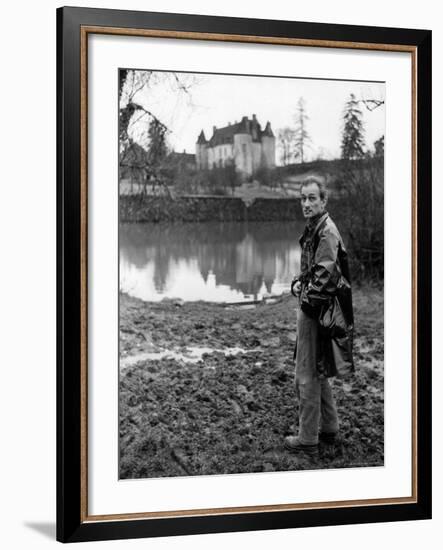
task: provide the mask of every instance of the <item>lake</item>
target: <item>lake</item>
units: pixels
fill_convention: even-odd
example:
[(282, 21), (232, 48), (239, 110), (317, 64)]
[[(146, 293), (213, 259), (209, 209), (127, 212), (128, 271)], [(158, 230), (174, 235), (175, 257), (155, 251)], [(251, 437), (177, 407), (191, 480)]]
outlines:
[(299, 269), (300, 255), (299, 239), (305, 223), (301, 222), (232, 222), (222, 223), (216, 222), (176, 224), (120, 224), (120, 290), (145, 301), (158, 301), (164, 298), (174, 298), (186, 301), (198, 300), (233, 303), (260, 299), (270, 295), (278, 295), (290, 289), (290, 282)]

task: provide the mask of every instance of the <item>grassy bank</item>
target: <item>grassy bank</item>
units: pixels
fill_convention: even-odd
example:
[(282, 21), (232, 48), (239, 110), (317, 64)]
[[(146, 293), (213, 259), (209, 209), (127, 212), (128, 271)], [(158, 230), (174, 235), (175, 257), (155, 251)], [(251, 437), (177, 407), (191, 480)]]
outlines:
[(225, 307), (217, 304), (170, 301), (146, 303), (122, 294), (120, 298), (120, 338), (121, 360), (120, 387), (120, 478), (131, 478), (219, 474), (383, 465), (383, 291), (369, 287), (355, 291), (354, 301), (356, 320), (355, 356), (357, 371), (350, 381), (333, 380), (333, 384), (341, 421), (341, 440), (334, 446), (320, 446), (319, 458), (315, 460), (292, 455), (283, 449), (283, 437), (294, 430), (297, 416), (292, 356), (296, 332), (295, 299), (285, 295), (278, 303), (248, 307)]

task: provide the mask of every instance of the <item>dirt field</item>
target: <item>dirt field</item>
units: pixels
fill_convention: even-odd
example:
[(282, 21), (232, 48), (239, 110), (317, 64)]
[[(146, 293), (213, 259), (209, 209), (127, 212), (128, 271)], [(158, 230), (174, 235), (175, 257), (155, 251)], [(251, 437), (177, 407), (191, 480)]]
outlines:
[(292, 356), (296, 332), (295, 298), (284, 296), (278, 303), (230, 307), (200, 302), (163, 301), (159, 303), (147, 303), (121, 294), (120, 299), (120, 474), (121, 479), (135, 478), (282, 471), (383, 465), (384, 415), (383, 357), (383, 291), (367, 287), (354, 292), (356, 323), (355, 351), (356, 373), (350, 380), (332, 380), (341, 422), (340, 440), (333, 446), (320, 445), (318, 460), (291, 454), (283, 449), (283, 437), (296, 429), (296, 405)]

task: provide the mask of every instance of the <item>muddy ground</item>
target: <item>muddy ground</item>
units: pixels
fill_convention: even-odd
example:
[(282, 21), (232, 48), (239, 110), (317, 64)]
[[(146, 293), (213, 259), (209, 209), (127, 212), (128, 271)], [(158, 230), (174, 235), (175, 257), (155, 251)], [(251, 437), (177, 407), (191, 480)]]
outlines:
[(318, 459), (294, 455), (284, 450), (283, 438), (296, 429), (297, 415), (292, 357), (296, 331), (295, 299), (284, 295), (277, 303), (227, 307), (217, 304), (165, 300), (158, 303), (149, 303), (121, 294), (120, 302), (120, 478), (132, 478), (260, 472), (369, 466), (383, 466), (383, 410), (383, 291), (368, 287), (354, 291), (356, 325), (355, 352), (356, 372), (351, 380), (332, 380), (341, 420), (340, 440), (333, 446), (320, 445)]

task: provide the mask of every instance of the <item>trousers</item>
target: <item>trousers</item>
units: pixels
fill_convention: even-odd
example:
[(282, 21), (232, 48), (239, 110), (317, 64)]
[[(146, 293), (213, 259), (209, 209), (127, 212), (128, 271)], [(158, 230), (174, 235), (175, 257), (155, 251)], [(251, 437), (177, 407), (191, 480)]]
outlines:
[(299, 309), (297, 315), (297, 346), (295, 379), (299, 413), (299, 441), (303, 444), (317, 444), (319, 431), (334, 433), (338, 432), (339, 422), (336, 405), (328, 379), (318, 377), (316, 365), (317, 359), (317, 351), (318, 325), (316, 320), (311, 318)]

